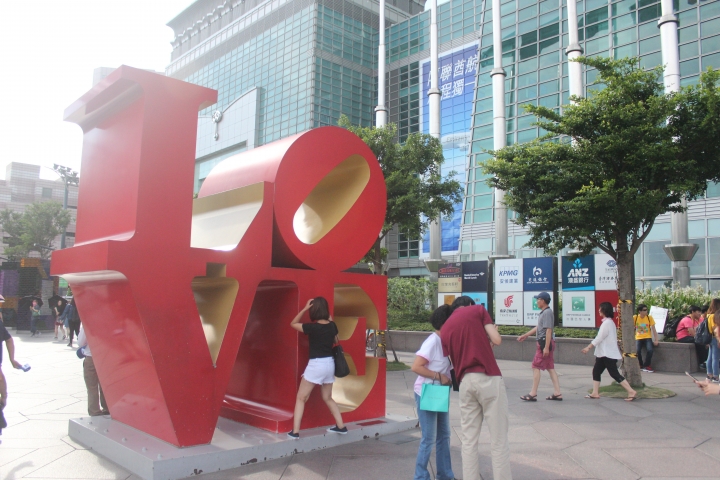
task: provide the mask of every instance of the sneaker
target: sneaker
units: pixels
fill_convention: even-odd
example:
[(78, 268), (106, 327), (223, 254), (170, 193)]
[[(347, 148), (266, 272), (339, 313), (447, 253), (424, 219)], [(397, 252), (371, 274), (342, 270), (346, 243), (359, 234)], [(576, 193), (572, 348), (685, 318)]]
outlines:
[(710, 382), (717, 384), (720, 384), (720, 379), (714, 379)]
[(654, 373), (655, 371), (649, 366), (647, 367), (646, 367), (643, 371), (647, 373)]
[(647, 371), (646, 367), (641, 367), (641, 372), (647, 372)]
[(287, 436), (291, 439), (295, 440), (299, 439), (299, 433), (295, 433), (292, 431), (291, 431), (287, 433)]
[(343, 427), (341, 430), (339, 427), (335, 426), (336, 427), (329, 428), (328, 427), (327, 432), (334, 433), (343, 434), (343, 435), (348, 433), (347, 427)]

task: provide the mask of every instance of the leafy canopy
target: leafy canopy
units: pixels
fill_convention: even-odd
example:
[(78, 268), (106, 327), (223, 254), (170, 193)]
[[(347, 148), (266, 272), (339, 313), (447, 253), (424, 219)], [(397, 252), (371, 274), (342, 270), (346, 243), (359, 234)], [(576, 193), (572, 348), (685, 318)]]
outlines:
[(454, 205), (461, 201), (462, 190), (458, 181), (452, 179), (456, 172), (449, 173), (446, 179), (441, 176), (441, 166), (444, 160), (440, 141), (430, 135), (417, 133), (410, 134), (404, 144), (396, 143), (397, 129), (395, 124), (389, 124), (382, 128), (354, 126), (344, 114), (338, 122), (340, 126), (354, 133), (368, 145), (378, 159), (385, 179), (387, 190), (387, 211), (384, 225), (379, 238), (382, 238), (396, 225), (411, 238), (417, 238), (428, 228), (431, 219), (451, 216), (454, 210)]
[(50, 246), (56, 237), (64, 231), (71, 219), (70, 213), (62, 207), (61, 203), (49, 201), (30, 204), (23, 213), (14, 212), (7, 209), (0, 212), (0, 223), (5, 234), (3, 242), (8, 245), (3, 252), (9, 257), (16, 258), (25, 257), (32, 251), (38, 251), (42, 258), (49, 258), (51, 251), (37, 246)]
[(510, 146), (493, 153), (496, 157), (485, 164), (485, 171), (495, 176), (489, 181), (506, 192), (505, 202), (517, 213), (517, 223), (528, 228), (531, 238), (528, 245), (543, 248), (552, 255), (566, 246), (577, 245), (586, 252), (596, 247), (617, 258), (619, 254), (634, 254), (650, 230), (657, 216), (667, 212), (680, 212), (680, 199), (693, 199), (703, 194), (709, 180), (718, 180), (720, 175), (720, 95), (717, 70), (703, 73), (701, 85), (683, 89), (677, 94), (664, 94), (662, 67), (644, 71), (636, 59), (581, 58), (577, 61), (599, 71), (598, 88), (587, 98), (571, 98), (576, 104), (564, 107), (562, 115), (548, 108), (530, 105), (524, 108), (539, 117), (537, 124), (549, 133), (547, 137), (530, 143)]

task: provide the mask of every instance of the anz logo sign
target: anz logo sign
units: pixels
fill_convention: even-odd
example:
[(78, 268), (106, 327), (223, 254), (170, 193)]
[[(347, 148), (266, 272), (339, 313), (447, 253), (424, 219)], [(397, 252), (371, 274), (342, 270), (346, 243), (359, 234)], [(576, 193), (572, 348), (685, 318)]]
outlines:
[(582, 268), (582, 262), (578, 258), (573, 264), (573, 268), (569, 269), (568, 277), (589, 277), (589, 268)]

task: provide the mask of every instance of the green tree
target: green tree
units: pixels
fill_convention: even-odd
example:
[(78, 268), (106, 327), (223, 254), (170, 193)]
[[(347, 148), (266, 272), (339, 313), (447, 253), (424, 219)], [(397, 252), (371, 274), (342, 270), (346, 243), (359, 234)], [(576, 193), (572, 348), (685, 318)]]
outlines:
[[(599, 74), (598, 87), (586, 98), (573, 98), (574, 105), (564, 107), (562, 115), (545, 107), (527, 106), (527, 110), (539, 117), (538, 125), (548, 132), (548, 136), (535, 142), (507, 147), (493, 153), (495, 157), (485, 165), (485, 171), (495, 176), (489, 183), (506, 191), (506, 204), (517, 212), (517, 223), (528, 228), (531, 237), (528, 244), (554, 254), (564, 247), (576, 246), (586, 254), (596, 248), (611, 255), (618, 263), (618, 287), (620, 299), (634, 299), (633, 256), (650, 231), (657, 216), (665, 213), (682, 211), (681, 198), (694, 199), (705, 192), (708, 179), (717, 181), (720, 174), (720, 93), (718, 87), (718, 72), (703, 73), (701, 85), (673, 94), (664, 94), (661, 67), (650, 70), (640, 69), (638, 59), (579, 58), (580, 63), (597, 69)], [(633, 305), (626, 302), (621, 308), (623, 345), (625, 352), (631, 352), (634, 344)], [(642, 381), (637, 360), (625, 361), (626, 376), (631, 384), (638, 385)]]
[(3, 242), (8, 245), (5, 249), (5, 253), (8, 257), (17, 258), (28, 256), (29, 252), (34, 251), (39, 252), (42, 258), (49, 258), (51, 251), (37, 246), (49, 246), (58, 235), (62, 233), (70, 222), (71, 218), (70, 213), (57, 202), (39, 202), (32, 204), (22, 213), (6, 210), (0, 212), (0, 224), (5, 234)]
[(412, 238), (417, 238), (428, 228), (431, 219), (450, 216), (454, 210), (454, 205), (461, 201), (462, 190), (458, 181), (452, 179), (456, 172), (449, 173), (445, 179), (441, 174), (441, 166), (444, 161), (441, 144), (438, 139), (426, 134), (414, 133), (408, 136), (406, 141), (403, 145), (396, 143), (397, 129), (395, 124), (389, 124), (382, 128), (353, 126), (344, 114), (338, 122), (340, 126), (354, 133), (368, 145), (378, 159), (385, 179), (387, 190), (387, 210), (384, 225), (375, 243), (364, 260), (371, 265), (374, 273), (383, 274), (383, 263), (388, 251), (380, 247), (382, 239), (397, 225), (400, 231)]

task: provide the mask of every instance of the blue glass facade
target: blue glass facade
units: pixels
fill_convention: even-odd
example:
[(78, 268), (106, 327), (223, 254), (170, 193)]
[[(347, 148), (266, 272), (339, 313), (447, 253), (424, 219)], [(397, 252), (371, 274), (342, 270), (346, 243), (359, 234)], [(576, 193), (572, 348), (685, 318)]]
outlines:
[[(200, 115), (225, 108), (246, 92), (258, 88), (256, 145), (261, 145), (317, 126), (334, 125), (343, 113), (355, 124), (372, 125), (376, 106), (378, 25), (373, 6), (358, 0), (247, 0), (247, 13), (231, 14), (232, 20), (205, 37), (175, 52), (167, 74), (219, 90), (218, 104)], [(493, 25), (491, 0), (449, 0), (438, 7), (442, 139), (445, 158), (443, 173), (456, 172), (466, 194), (451, 222), (443, 222), (442, 247), (445, 256), (458, 256), (452, 260), (480, 260), (493, 253), (494, 196), (479, 166), (489, 157), (485, 150), (493, 148), (491, 68), (493, 64), (492, 29), (502, 29), (502, 63), (506, 71), (507, 144), (531, 141), (544, 133), (531, 124), (536, 120), (522, 111), (525, 104), (543, 105), (560, 111), (568, 101), (567, 61), (564, 51), (568, 43), (566, 0), (502, 0), (501, 25)], [(429, 66), (429, 12), (402, 14), (395, 3), (386, 33), (386, 101), (390, 121), (398, 125), (398, 141), (404, 141), (411, 132), (428, 132), (427, 97)], [(581, 0), (577, 2), (580, 43), (586, 55), (621, 57), (637, 55), (646, 68), (661, 64), (658, 0)], [(678, 23), (681, 82), (684, 86), (698, 82), (699, 72), (710, 66), (720, 69), (720, 0), (674, 0)], [(690, 238), (701, 247), (691, 266), (693, 282), (714, 289), (720, 289), (720, 187), (711, 184), (706, 198), (693, 203), (690, 209)], [(670, 263), (661, 248), (669, 239), (669, 217), (662, 216), (637, 257), (637, 275), (652, 286), (670, 279)], [(429, 242), (403, 236), (401, 231), (390, 235), (391, 274), (417, 274)], [(528, 239), (525, 231), (510, 223), (508, 249), (518, 257), (543, 254), (524, 246)], [(583, 72), (585, 85), (591, 85), (597, 73), (590, 69)], [(418, 12), (418, 4), (407, 5), (405, 12)], [(199, 0), (193, 5), (204, 3), (215, 8), (210, 0)]]

